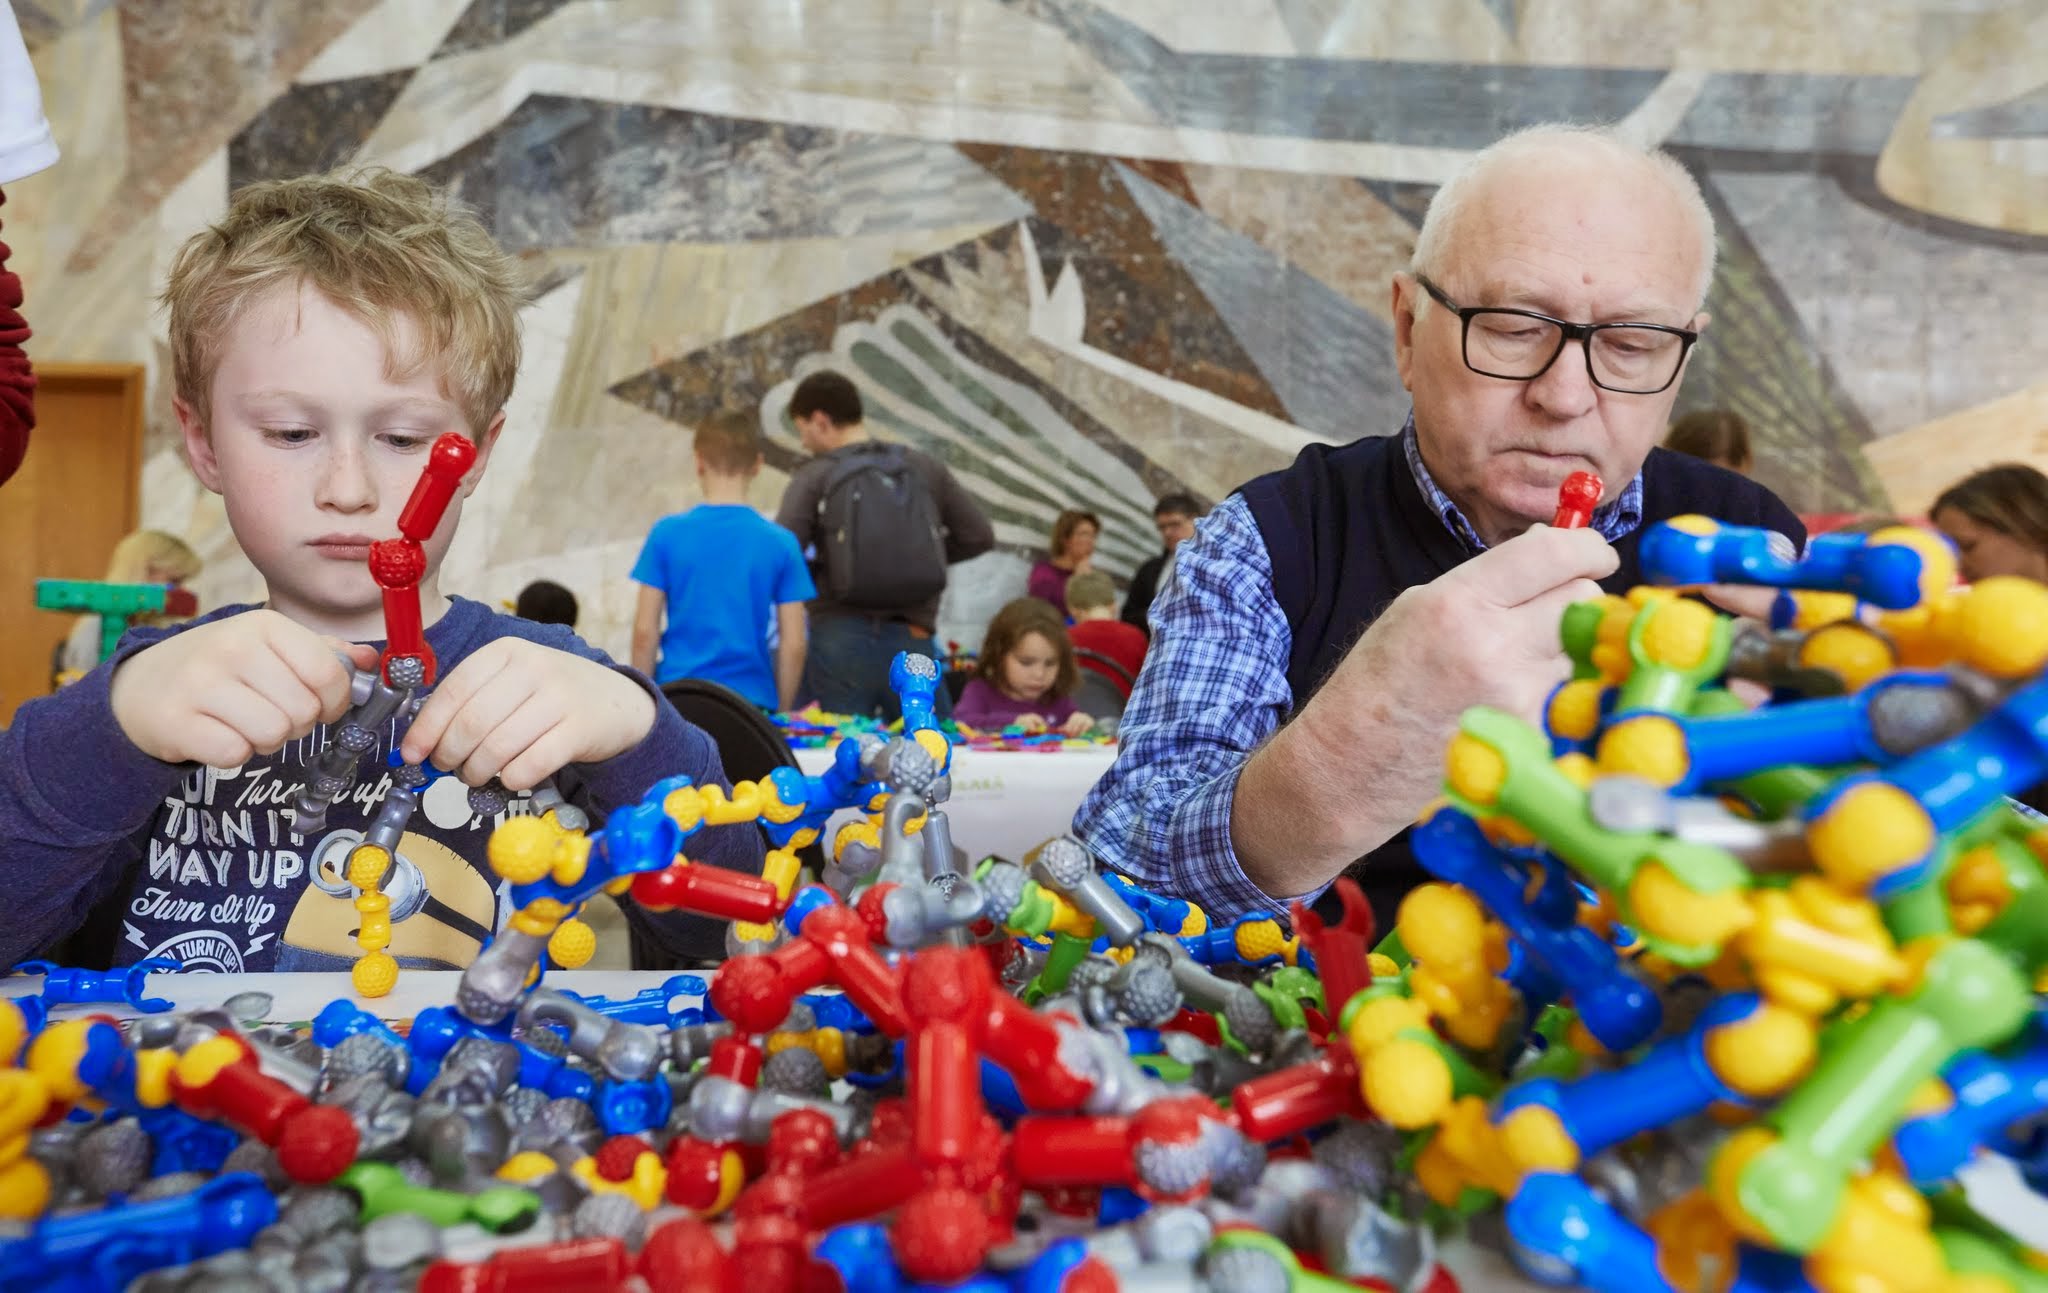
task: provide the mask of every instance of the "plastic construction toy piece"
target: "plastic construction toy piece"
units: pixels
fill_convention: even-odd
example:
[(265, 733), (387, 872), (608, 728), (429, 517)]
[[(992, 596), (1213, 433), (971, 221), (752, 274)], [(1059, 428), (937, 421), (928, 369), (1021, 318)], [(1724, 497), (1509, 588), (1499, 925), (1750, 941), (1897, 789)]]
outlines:
[(412, 1185), (395, 1165), (365, 1160), (355, 1164), (336, 1178), (334, 1183), (359, 1197), (363, 1222), (400, 1212), (423, 1216), (444, 1228), (471, 1221), (496, 1234), (513, 1233), (530, 1227), (540, 1214), (540, 1201), (531, 1191), (507, 1186), (488, 1187), (473, 1194)]
[(417, 583), (425, 573), (424, 542), (433, 535), (467, 472), (476, 460), (476, 445), (458, 432), (447, 432), (435, 440), (420, 478), (398, 518), (399, 538), (373, 542), (368, 558), (370, 571), (382, 591), (388, 641), (378, 667), (386, 683), (399, 683), (391, 668), (395, 660), (416, 659), (421, 665), (417, 686), (431, 687), (436, 679), (437, 662), (424, 634)]
[(1662, 1020), (1662, 1007), (1653, 986), (1609, 944), (1578, 923), (1575, 906), (1563, 922), (1544, 916), (1529, 897), (1530, 877), (1520, 866), (1488, 841), (1470, 816), (1442, 809), (1414, 830), (1412, 844), (1416, 857), (1432, 875), (1470, 891), (1503, 924), (1526, 955), (1536, 961), (1568, 993), (1588, 1031), (1612, 1052), (1626, 1051), (1651, 1038)]
[(164, 1267), (183, 1265), (246, 1245), (278, 1216), (278, 1202), (261, 1177), (251, 1173), (227, 1173), (176, 1196), (51, 1217), (37, 1224), (25, 1238), (0, 1241), (0, 1276), (10, 1288), (34, 1288), (59, 1293), (117, 1293), (138, 1277)]
[(1982, 1149), (2015, 1148), (2005, 1134), (2026, 1119), (2048, 1110), (2048, 1025), (2037, 1020), (2025, 1040), (1996, 1053), (1970, 1052), (1960, 1056), (1942, 1072), (1942, 1107), (1908, 1118), (1894, 1134), (1893, 1147), (1914, 1184), (1925, 1188), (1951, 1179)]
[(1802, 559), (1787, 537), (1763, 528), (1726, 525), (1702, 516), (1684, 516), (1654, 525), (1645, 531), (1638, 549), (1645, 579), (1654, 585), (1689, 586), (1726, 583), (1845, 593), (1888, 611), (1905, 611), (1943, 596), (1956, 579), (1954, 550), (1937, 535), (1909, 526), (1892, 526), (1867, 535), (1834, 533), (1813, 536)]
[(32, 999), (45, 1008), (62, 1004), (80, 1004), (121, 1003), (143, 1013), (157, 1013), (173, 1009), (172, 1001), (145, 997), (147, 977), (153, 973), (176, 973), (183, 969), (182, 962), (169, 958), (144, 958), (115, 972), (59, 967), (50, 962), (37, 960), (20, 963), (10, 973), (24, 975), (43, 975), (42, 992)]
[(340, 1107), (312, 1104), (305, 1095), (263, 1072), (247, 1041), (223, 1033), (186, 1049), (170, 1076), (170, 1089), (180, 1108), (203, 1117), (222, 1117), (245, 1129), (276, 1151), (280, 1168), (294, 1180), (311, 1184), (331, 1180), (355, 1159), (360, 1137), (354, 1121)]
[(1556, 528), (1583, 528), (1587, 526), (1604, 490), (1604, 485), (1597, 473), (1578, 471), (1570, 474), (1560, 487), (1558, 506), (1551, 525)]
[(113, 654), (132, 617), (144, 615), (196, 616), (199, 607), (192, 591), (167, 584), (127, 584), (76, 580), (38, 579), (35, 584), (35, 606), (43, 610), (95, 614), (102, 618), (98, 657), (102, 662)]

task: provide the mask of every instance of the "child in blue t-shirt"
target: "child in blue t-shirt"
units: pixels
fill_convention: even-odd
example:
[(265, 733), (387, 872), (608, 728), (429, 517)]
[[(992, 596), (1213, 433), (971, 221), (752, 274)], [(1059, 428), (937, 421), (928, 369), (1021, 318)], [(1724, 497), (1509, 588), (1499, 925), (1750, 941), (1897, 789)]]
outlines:
[(760, 430), (746, 417), (717, 417), (699, 429), (693, 449), (704, 503), (655, 523), (631, 574), (640, 588), (632, 645), (632, 662), (662, 685), (688, 677), (720, 682), (765, 709), (792, 709), (804, 666), (807, 640), (804, 604), (816, 591), (794, 535), (760, 514), (744, 501), (762, 461)]

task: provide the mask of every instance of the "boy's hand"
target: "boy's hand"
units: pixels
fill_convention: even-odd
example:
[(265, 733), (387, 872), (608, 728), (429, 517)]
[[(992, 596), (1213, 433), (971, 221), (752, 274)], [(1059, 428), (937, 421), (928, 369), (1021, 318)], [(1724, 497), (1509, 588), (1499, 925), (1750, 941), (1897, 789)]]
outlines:
[(1060, 729), (1064, 735), (1070, 737), (1079, 737), (1084, 735), (1094, 727), (1094, 720), (1090, 715), (1078, 711), (1068, 717)]
[(109, 691), (114, 717), (128, 738), (145, 753), (167, 762), (194, 762), (217, 767), (237, 767), (256, 754), (269, 754), (324, 722), (336, 721), (350, 706), (351, 674), (336, 653), (345, 653), (363, 670), (376, 666), (376, 651), (324, 637), (273, 611), (257, 610), (189, 630), (135, 653), (116, 668)]
[(402, 742), (402, 757), (411, 762), (431, 761), (473, 787), (496, 777), (512, 792), (530, 789), (568, 763), (598, 763), (628, 750), (645, 738), (657, 717), (652, 697), (624, 674), (577, 656), (517, 638), (499, 638), (470, 655), (442, 678), (424, 703)]

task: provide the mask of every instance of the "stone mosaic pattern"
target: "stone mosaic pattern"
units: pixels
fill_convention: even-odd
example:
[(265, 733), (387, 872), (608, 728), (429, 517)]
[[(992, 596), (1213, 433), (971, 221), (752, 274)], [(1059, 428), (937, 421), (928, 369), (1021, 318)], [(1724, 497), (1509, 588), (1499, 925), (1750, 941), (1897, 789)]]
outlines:
[[(534, 271), (526, 360), (503, 439), (447, 562), (450, 588), (500, 599), (534, 577), (560, 578), (584, 595), (588, 637), (623, 652), (634, 594), (625, 574), (649, 523), (693, 501), (691, 429), (714, 410), (760, 415), (771, 447), (752, 501), (771, 509), (799, 452), (781, 413), (797, 375), (830, 363), (860, 380), (885, 431), (946, 457), (995, 516), (1003, 549), (967, 580), (984, 599), (1013, 587), (1059, 507), (1082, 502), (1105, 515), (1104, 565), (1124, 571), (1146, 553), (1149, 498), (1171, 488), (1215, 499), (1311, 443), (1392, 431), (1406, 406), (1391, 360), (1386, 276), (1405, 264), (1430, 193), (1469, 152), (1516, 125), (1562, 117), (1610, 119), (1668, 147), (1701, 178), (1722, 230), (1712, 316), (1680, 404), (1737, 406), (1761, 429), (1765, 480), (1806, 511), (1923, 505), (1929, 484), (1995, 455), (2048, 455), (2037, 318), (2048, 276), (2048, 0), (1989, 6), (1940, 0), (1640, 1), (1625, 19), (1573, 0), (460, 0), (336, 0), (310, 7), (253, 0), (15, 0), (67, 162), (9, 191), (8, 234), (29, 287), (39, 357), (144, 362), (153, 372), (144, 513), (207, 552), (209, 602), (255, 594), (220, 512), (177, 460), (154, 292), (176, 244), (221, 210), (233, 185), (337, 164), (384, 163), (455, 185)], [(956, 609), (946, 631), (971, 639), (980, 605)]]

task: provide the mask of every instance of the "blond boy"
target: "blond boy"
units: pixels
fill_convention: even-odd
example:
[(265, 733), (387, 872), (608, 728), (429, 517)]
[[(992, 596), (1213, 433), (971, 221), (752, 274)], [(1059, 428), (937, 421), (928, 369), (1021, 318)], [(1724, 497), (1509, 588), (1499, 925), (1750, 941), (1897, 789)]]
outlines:
[[(404, 965), (464, 966), (505, 914), (483, 850), (495, 820), (471, 812), (465, 788), (496, 778), (516, 793), (549, 778), (598, 819), (666, 775), (723, 780), (715, 747), (660, 700), (649, 684), (559, 626), (534, 625), (441, 590), (437, 569), (500, 433), (519, 358), (520, 271), (474, 219), (419, 179), (379, 171), (258, 184), (238, 193), (223, 221), (186, 242), (166, 286), (177, 417), (191, 468), (223, 501), (235, 537), (266, 583), (264, 604), (225, 607), (179, 628), (130, 632), (115, 655), (70, 689), (22, 707), (0, 748), (0, 957), (11, 963), (79, 929), (70, 949), (77, 961), (121, 964), (156, 955), (219, 971), (344, 968), (354, 956), (355, 913), (338, 865), (382, 799), (390, 753), (455, 773), (429, 788), (400, 843), (391, 951)], [(381, 595), (364, 562), (370, 542), (390, 536), (434, 438), (451, 430), (476, 442), (476, 464), (432, 538), (420, 591), (428, 641), (441, 664), (438, 683), (410, 726), (395, 721), (362, 758), (356, 792), (338, 804), (315, 839), (293, 832), (289, 790), (349, 701), (349, 674), (337, 652), (368, 668), (383, 635)], [(699, 835), (692, 852), (726, 866), (759, 867), (758, 832), (728, 828)], [(634, 914), (658, 940), (676, 923)]]

